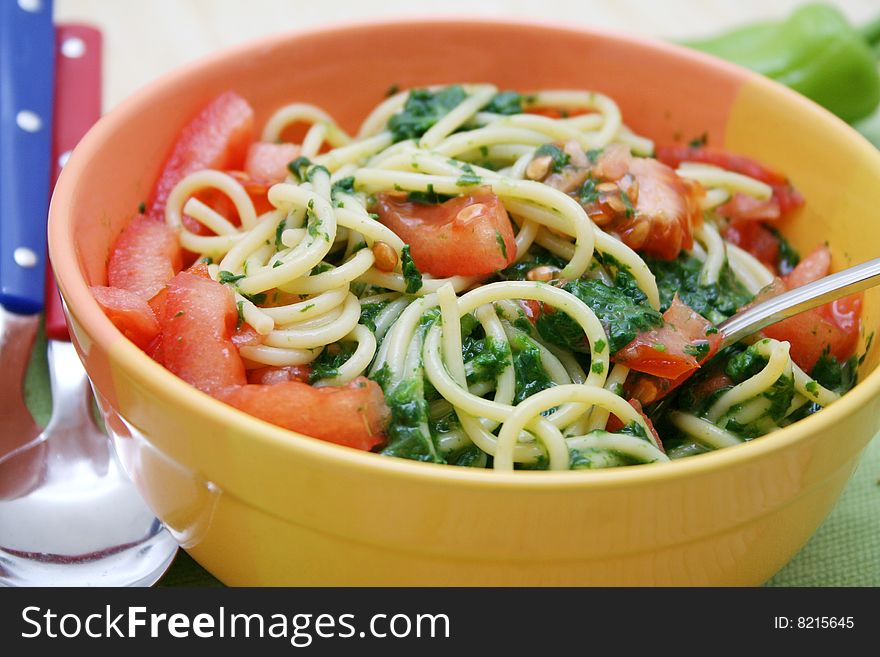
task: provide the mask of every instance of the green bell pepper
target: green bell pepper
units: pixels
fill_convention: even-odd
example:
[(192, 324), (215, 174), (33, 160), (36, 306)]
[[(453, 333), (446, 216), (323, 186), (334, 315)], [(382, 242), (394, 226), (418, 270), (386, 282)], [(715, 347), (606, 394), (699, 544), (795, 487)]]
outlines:
[(790, 87), (825, 107), (847, 122), (853, 122), (872, 114), (880, 102), (880, 83), (875, 48), (880, 40), (880, 18), (860, 30), (853, 27), (837, 9), (825, 4), (808, 4), (797, 9), (785, 21), (754, 24), (708, 39), (684, 43), (689, 46), (751, 69)]

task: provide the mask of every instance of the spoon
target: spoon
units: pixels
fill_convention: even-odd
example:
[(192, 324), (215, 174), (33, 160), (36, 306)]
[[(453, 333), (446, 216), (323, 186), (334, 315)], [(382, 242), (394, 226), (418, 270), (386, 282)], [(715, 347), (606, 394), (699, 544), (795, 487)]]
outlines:
[[(18, 483), (0, 497), (0, 585), (21, 586), (133, 586), (153, 584), (170, 565), (178, 545), (148, 508), (121, 467), (107, 437), (95, 423), (88, 379), (66, 329), (60, 298), (49, 270), (45, 295), (46, 327), (53, 406), (50, 423), (35, 439), (0, 456), (6, 480)], [(58, 49), (54, 146), (56, 178), (72, 148), (100, 115), (100, 33), (85, 26), (58, 26), (56, 44)], [(24, 344), (8, 345), (22, 369), (27, 360)], [(0, 322), (16, 319), (7, 312), (0, 316)]]
[(772, 324), (846, 296), (880, 284), (880, 257), (830, 275), (788, 291), (737, 313), (721, 323), (717, 326), (721, 339), (719, 350), (729, 346), (751, 335)]

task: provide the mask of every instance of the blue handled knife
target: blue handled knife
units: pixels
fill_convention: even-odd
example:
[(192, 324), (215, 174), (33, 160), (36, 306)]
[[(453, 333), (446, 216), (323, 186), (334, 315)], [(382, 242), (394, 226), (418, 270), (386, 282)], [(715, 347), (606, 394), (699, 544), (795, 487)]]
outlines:
[(50, 162), (53, 100), (55, 47), (51, 0), (4, 0), (0, 5), (0, 304), (8, 311), (20, 314), (37, 314), (42, 310), (46, 259), (46, 218), (52, 168)]

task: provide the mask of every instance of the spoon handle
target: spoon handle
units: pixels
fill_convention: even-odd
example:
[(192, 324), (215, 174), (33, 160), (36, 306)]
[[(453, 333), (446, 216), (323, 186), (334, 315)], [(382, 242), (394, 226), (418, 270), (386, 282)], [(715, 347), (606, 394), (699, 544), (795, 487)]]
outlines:
[(789, 291), (737, 313), (717, 326), (722, 338), (720, 348), (724, 348), (741, 340), (774, 323), (840, 298), (880, 284), (880, 257), (846, 269)]

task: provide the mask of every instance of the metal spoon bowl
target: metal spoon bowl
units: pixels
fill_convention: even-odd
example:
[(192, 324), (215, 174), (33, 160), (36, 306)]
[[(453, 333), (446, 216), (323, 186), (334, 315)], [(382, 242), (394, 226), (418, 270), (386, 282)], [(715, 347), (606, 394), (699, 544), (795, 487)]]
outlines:
[[(18, 314), (0, 306), (0, 356), (5, 380), (0, 387), (0, 586), (132, 586), (152, 584), (161, 576), (175, 556), (177, 544), (151, 512), (121, 468), (108, 439), (95, 423), (88, 379), (73, 345), (69, 342), (60, 300), (49, 270), (45, 298), (49, 369), (53, 406), (50, 423), (42, 432), (25, 406), (21, 385), (39, 322), (38, 305), (28, 314)], [(0, 5), (16, 19), (35, 21), (39, 17), (43, 40), (56, 42), (56, 105), (53, 148), (56, 177), (75, 144), (100, 115), (100, 34), (87, 26), (59, 26), (54, 34), (51, 25), (51, 3), (9, 5)], [(33, 229), (38, 241), (45, 241), (44, 227), (37, 221), (45, 212), (33, 188), (33, 176), (25, 176), (13, 191), (31, 190), (36, 205), (32, 212), (3, 215), (5, 229), (17, 222)], [(23, 270), (17, 280), (30, 284), (33, 300), (43, 297), (43, 257), (14, 260)], [(26, 86), (35, 86), (32, 70), (17, 71)], [(27, 16), (24, 12), (37, 12), (40, 16)], [(51, 55), (51, 47), (39, 51)], [(76, 49), (64, 47), (72, 41)], [(49, 164), (49, 152), (42, 157)]]
[(13, 498), (0, 500), (0, 585), (19, 586), (147, 586), (158, 580), (173, 560), (178, 546), (140, 497), (120, 465), (106, 435), (95, 423), (88, 379), (72, 343), (52, 339), (48, 350), (53, 402), (53, 412), (50, 422), (38, 437), (4, 460), (5, 469), (28, 483), (28, 491), (18, 490)]

